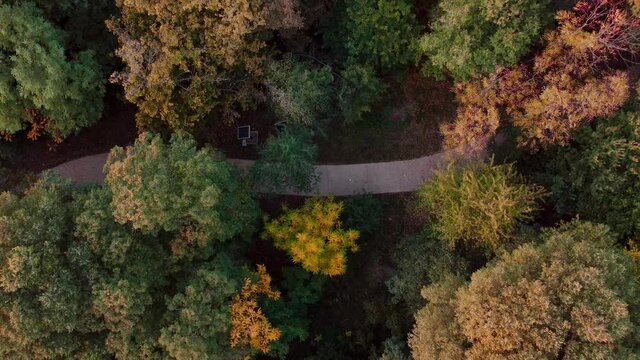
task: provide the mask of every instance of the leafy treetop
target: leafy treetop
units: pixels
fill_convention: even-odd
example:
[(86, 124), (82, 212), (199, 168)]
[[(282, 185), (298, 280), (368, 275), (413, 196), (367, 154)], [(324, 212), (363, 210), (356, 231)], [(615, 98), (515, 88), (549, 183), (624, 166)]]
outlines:
[(334, 276), (343, 274), (346, 269), (346, 254), (348, 250), (357, 251), (356, 241), (359, 236), (359, 232), (355, 230), (342, 230), (339, 218), (343, 208), (343, 203), (334, 201), (330, 198), (325, 199), (313, 198), (306, 201), (302, 208), (291, 210), (285, 209), (285, 214), (278, 218), (265, 223), (264, 237), (272, 238), (277, 248), (284, 250), (292, 257), (294, 263), (300, 263), (304, 269), (313, 273)]

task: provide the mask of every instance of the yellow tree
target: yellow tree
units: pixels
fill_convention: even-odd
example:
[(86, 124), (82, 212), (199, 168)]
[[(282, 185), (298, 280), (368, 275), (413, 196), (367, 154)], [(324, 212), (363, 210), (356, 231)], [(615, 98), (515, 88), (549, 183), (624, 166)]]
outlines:
[(343, 202), (336, 202), (331, 198), (322, 199), (314, 198), (306, 201), (302, 208), (291, 210), (286, 210), (282, 216), (266, 223), (263, 237), (273, 239), (276, 247), (285, 251), (292, 257), (293, 262), (301, 264), (304, 269), (315, 274), (319, 273), (330, 276), (341, 275), (346, 271), (346, 254), (349, 250), (353, 252), (357, 250), (356, 241), (359, 237), (359, 232), (355, 230), (343, 230), (339, 219), (344, 207)]

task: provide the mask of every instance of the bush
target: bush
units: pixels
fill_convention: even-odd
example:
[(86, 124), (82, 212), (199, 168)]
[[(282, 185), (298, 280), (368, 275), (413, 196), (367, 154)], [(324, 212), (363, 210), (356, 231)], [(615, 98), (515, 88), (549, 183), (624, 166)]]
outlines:
[(288, 190), (294, 190), (302, 192), (310, 192), (317, 182), (319, 178), (315, 171), (315, 162), (317, 155), (317, 146), (312, 143), (312, 136), (308, 130), (300, 129), (290, 129), (276, 136), (270, 137), (259, 151), (259, 157), (250, 170), (251, 177), (259, 190), (269, 193), (281, 193)]
[(531, 220), (537, 208), (536, 203), (544, 193), (539, 186), (525, 184), (521, 176), (516, 173), (512, 165), (494, 165), (492, 160), (489, 164), (479, 163), (458, 167), (451, 163), (446, 169), (437, 171), (432, 179), (423, 185), (418, 194), (419, 203), (429, 211), (434, 218), (433, 228), (441, 239), (452, 248), (461, 240), (473, 247), (478, 247), (491, 254), (512, 238), (512, 234), (519, 222)]
[(430, 26), (432, 31), (420, 39), (420, 49), (428, 58), (424, 70), (428, 72), (448, 70), (456, 80), (461, 81), (476, 76), (490, 73), (499, 65), (514, 65), (529, 49), (540, 36), (545, 26), (551, 19), (550, 0), (535, 1), (527, 0), (499, 1), (495, 0), (441, 0), (438, 4), (438, 11)]

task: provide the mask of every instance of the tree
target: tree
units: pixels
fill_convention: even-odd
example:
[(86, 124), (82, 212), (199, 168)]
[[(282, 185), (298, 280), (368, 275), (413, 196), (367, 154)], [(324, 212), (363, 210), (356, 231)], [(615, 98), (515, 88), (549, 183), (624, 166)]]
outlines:
[(343, 203), (334, 201), (330, 198), (325, 199), (313, 198), (306, 201), (301, 208), (293, 210), (283, 209), (285, 213), (279, 218), (266, 222), (263, 237), (273, 239), (275, 246), (287, 252), (292, 258), (293, 262), (301, 264), (304, 269), (312, 273), (333, 276), (344, 274), (346, 268), (346, 254), (348, 250), (357, 251), (356, 241), (359, 236), (359, 232), (355, 230), (342, 230), (339, 218), (343, 208)]
[(304, 126), (313, 129), (317, 129), (329, 114), (332, 106), (333, 94), (332, 88), (333, 76), (331, 68), (327, 66), (317, 69), (311, 69), (308, 65), (289, 59), (269, 64), (267, 71), (267, 87), (271, 96), (272, 104), (277, 117), (291, 125)]
[(381, 98), (383, 94), (387, 89), (387, 85), (377, 77), (374, 70), (371, 66), (361, 65), (349, 65), (341, 74), (342, 78), (342, 83), (338, 95), (338, 101), (341, 112), (345, 122), (351, 124), (364, 120), (364, 115), (372, 111), (372, 105)]
[(544, 172), (539, 177), (549, 184), (558, 212), (564, 215), (579, 214), (582, 219), (606, 224), (621, 237), (634, 237), (640, 234), (640, 132), (640, 115), (632, 108), (607, 118), (600, 119), (594, 126), (583, 126), (577, 132), (573, 146), (559, 148), (549, 152), (550, 159), (545, 165)]
[(2, 269), (0, 276), (0, 352), (2, 358), (75, 358), (94, 351), (98, 357), (105, 349), (98, 349), (100, 337), (86, 336), (101, 328), (90, 312), (90, 299), (84, 294), (82, 274), (77, 271), (70, 262), (66, 253), (70, 243), (71, 209), (67, 199), (71, 190), (70, 184), (47, 174), (21, 197), (7, 192), (0, 194), (0, 262)]
[[(271, 290), (265, 270), (260, 266), (256, 275), (250, 274), (241, 255), (242, 246), (222, 243), (229, 237), (251, 231), (256, 208), (248, 195), (223, 162), (214, 158), (210, 150), (196, 151), (192, 140), (177, 135), (169, 145), (149, 134), (144, 134), (135, 145), (112, 156), (108, 175), (123, 174), (122, 182), (79, 189), (48, 172), (22, 196), (7, 192), (0, 194), (0, 354), (2, 358), (33, 359), (173, 358), (177, 359), (210, 358), (239, 359), (256, 351), (267, 352), (269, 344), (278, 338), (279, 330), (270, 325), (271, 312), (265, 312), (263, 295), (270, 296), (269, 309), (278, 309), (276, 290)], [(312, 280), (300, 288), (286, 286), (288, 308), (273, 316), (285, 329), (287, 338), (277, 346), (279, 356), (286, 355), (288, 342), (303, 336), (307, 304), (313, 294)], [(171, 208), (155, 192), (172, 192), (178, 196), (192, 197), (180, 189), (189, 185), (204, 195), (216, 193), (215, 202), (193, 200), (188, 204), (203, 207), (208, 204), (210, 212), (224, 211), (216, 225), (225, 229), (217, 230), (192, 211), (179, 204)], [(157, 218), (146, 218), (151, 203), (162, 208)], [(127, 183), (139, 197), (127, 198)], [(203, 240), (207, 235), (206, 247), (188, 240)], [(133, 154), (146, 153), (147, 157), (136, 157), (141, 163), (132, 160)], [(173, 176), (170, 180), (162, 179), (167, 173)], [(178, 188), (167, 187), (169, 183), (178, 184)], [(189, 181), (189, 176), (197, 176), (197, 181)], [(242, 223), (228, 225), (227, 220)], [(122, 215), (133, 216), (120, 221)], [(199, 230), (208, 232), (194, 235)]]
[(226, 256), (219, 255), (212, 261), (205, 263), (181, 284), (180, 291), (167, 301), (167, 309), (163, 319), (163, 326), (160, 333), (159, 343), (171, 357), (178, 359), (215, 359), (219, 358), (232, 359), (240, 359), (247, 349), (234, 349), (229, 346), (229, 338), (232, 324), (230, 302), (242, 286), (242, 280), (247, 271), (236, 265)]
[(221, 107), (226, 120), (231, 121), (237, 115), (234, 110), (235, 104), (247, 105), (251, 101), (254, 91), (251, 76), (259, 73), (263, 58), (261, 50), (266, 44), (255, 35), (265, 23), (264, 13), (257, 2), (250, 0), (217, 0), (204, 3), (187, 0), (164, 0), (151, 2), (142, 0), (125, 1), (118, 0), (122, 16), (109, 22), (109, 28), (117, 36), (120, 46), (116, 53), (126, 65), (126, 69), (113, 75), (113, 80), (123, 85), (127, 99), (138, 106), (137, 121), (143, 127), (156, 126), (174, 129), (189, 129), (214, 110)]
[(543, 232), (541, 245), (525, 244), (511, 253), (503, 253), (498, 260), (473, 274), (469, 283), (456, 288), (460, 282), (444, 282), (424, 289), (425, 295), (432, 301), (416, 315), (416, 323), (409, 341), (415, 359), (450, 358), (448, 354), (456, 354), (456, 358), (476, 359), (497, 358), (542, 358), (546, 359), (619, 358), (632, 358), (637, 349), (638, 322), (634, 313), (638, 307), (637, 283), (633, 275), (633, 263), (627, 255), (613, 247), (615, 240), (606, 226), (587, 223), (574, 222)]
[(458, 81), (468, 80), (474, 76), (492, 73), (496, 67), (502, 65), (510, 66), (516, 64), (522, 56), (526, 54), (542, 33), (544, 28), (551, 18), (548, 0), (540, 1), (516, 0), (512, 1), (482, 0), (443, 0), (438, 2), (438, 12), (430, 24), (431, 32), (423, 36), (420, 41), (420, 50), (428, 57), (424, 70), (432, 73), (447, 70)]
[(333, 32), (329, 32), (324, 41), (342, 57), (346, 66), (355, 65), (369, 66), (386, 71), (397, 70), (410, 63), (416, 58), (415, 51), (415, 40), (420, 29), (416, 19), (413, 6), (409, 0), (356, 0), (344, 2), (337, 29)]
[(512, 235), (519, 222), (531, 220), (537, 208), (536, 203), (545, 192), (538, 186), (526, 184), (523, 178), (508, 164), (495, 166), (492, 161), (487, 164), (479, 163), (458, 167), (451, 164), (445, 169), (437, 171), (432, 179), (423, 185), (418, 194), (419, 202), (434, 218), (433, 228), (440, 238), (452, 248), (461, 240), (473, 247), (478, 247), (490, 254), (513, 239)]
[(0, 12), (0, 119), (0, 131), (6, 134), (13, 134), (31, 125), (30, 138), (37, 138), (42, 131), (58, 138), (66, 137), (95, 122), (101, 117), (103, 106), (104, 84), (99, 66), (94, 59), (93, 52), (88, 50), (75, 52), (68, 48), (64, 40), (65, 34), (43, 19), (42, 15), (30, 2), (22, 5), (0, 5)]
[(252, 350), (265, 353), (269, 352), (269, 345), (280, 338), (281, 334), (280, 330), (272, 326), (262, 311), (258, 304), (258, 295), (263, 295), (272, 300), (280, 300), (280, 293), (271, 288), (271, 278), (267, 273), (264, 265), (258, 265), (257, 274), (257, 280), (252, 280), (249, 276), (245, 280), (241, 290), (234, 298), (230, 305), (232, 325), (230, 336), (230, 341), (231, 347), (236, 347), (239, 345), (249, 346)]
[(407, 236), (400, 240), (393, 255), (396, 268), (392, 276), (385, 283), (392, 296), (392, 302), (397, 303), (403, 302), (408, 314), (413, 314), (426, 305), (425, 300), (421, 295), (421, 290), (424, 286), (438, 282), (451, 274), (462, 276), (466, 275), (467, 264), (462, 258), (454, 253), (430, 230), (426, 230), (419, 234)]
[(438, 282), (422, 289), (422, 295), (428, 304), (415, 314), (415, 324), (413, 330), (409, 335), (408, 343), (411, 350), (412, 358), (416, 360), (464, 359), (465, 350), (467, 343), (456, 320), (456, 292), (464, 283), (464, 279), (452, 275), (448, 275)]
[(283, 267), (282, 272), (282, 280), (279, 285), (283, 293), (282, 297), (277, 301), (267, 298), (262, 303), (262, 307), (267, 317), (281, 332), (281, 336), (277, 341), (270, 343), (268, 355), (284, 359), (288, 353), (290, 343), (295, 341), (302, 342), (308, 339), (310, 331), (311, 323), (309, 308), (320, 301), (323, 288), (326, 278), (321, 276), (315, 276), (298, 267)]
[(95, 54), (95, 59), (102, 67), (101, 77), (105, 77), (115, 67), (113, 52), (116, 46), (116, 39), (108, 30), (104, 22), (115, 14), (117, 8), (114, 0), (61, 0), (57, 1), (39, 0), (6, 0), (2, 3), (14, 6), (30, 3), (38, 9), (44, 19), (65, 33), (65, 49), (75, 49), (92, 50)]
[(556, 17), (559, 23), (559, 28), (545, 34), (545, 47), (536, 57), (532, 67), (523, 65), (509, 69), (498, 68), (494, 74), (466, 85), (458, 85), (461, 108), (454, 124), (447, 124), (442, 128), (446, 144), (477, 143), (477, 139), (495, 134), (499, 124), (500, 106), (520, 130), (519, 145), (532, 151), (548, 148), (554, 144), (568, 145), (573, 133), (580, 125), (592, 122), (597, 118), (613, 114), (623, 105), (629, 94), (628, 77), (625, 72), (612, 70), (615, 61), (623, 61), (636, 54), (640, 48), (640, 23), (623, 9), (621, 1), (596, 0), (578, 2), (572, 11), (560, 11)]
[(142, 133), (132, 146), (125, 149), (117, 147), (112, 150), (106, 165), (107, 174), (105, 182), (113, 194), (112, 205), (114, 219), (121, 224), (129, 224), (135, 229), (154, 235), (161, 231), (180, 232), (180, 236), (172, 244), (174, 255), (178, 257), (184, 256), (185, 249), (207, 249), (212, 240), (223, 242), (236, 236), (249, 233), (257, 215), (257, 209), (247, 187), (240, 179), (239, 171), (232, 165), (224, 161), (221, 155), (208, 148), (197, 150), (195, 141), (183, 133), (175, 134), (167, 145), (162, 139), (149, 133)]
[(169, 254), (164, 239), (143, 234), (115, 221), (111, 210), (112, 194), (107, 187), (93, 189), (85, 193), (76, 193), (74, 197), (75, 218), (73, 235), (78, 240), (73, 242), (68, 251), (70, 259), (80, 272), (86, 276), (86, 281), (90, 289), (89, 294), (92, 300), (92, 312), (98, 318), (106, 333), (105, 345), (108, 351), (120, 358), (134, 358), (161, 352), (156, 334), (161, 330), (156, 308), (163, 305), (163, 300), (156, 295), (164, 293), (163, 286), (167, 285), (171, 280)]
[(259, 157), (250, 170), (251, 175), (259, 190), (269, 193), (280, 193), (291, 189), (303, 192), (310, 192), (316, 184), (319, 178), (315, 171), (315, 163), (317, 156), (317, 146), (313, 143), (310, 131), (303, 129), (288, 129), (284, 132), (270, 137), (259, 151)]

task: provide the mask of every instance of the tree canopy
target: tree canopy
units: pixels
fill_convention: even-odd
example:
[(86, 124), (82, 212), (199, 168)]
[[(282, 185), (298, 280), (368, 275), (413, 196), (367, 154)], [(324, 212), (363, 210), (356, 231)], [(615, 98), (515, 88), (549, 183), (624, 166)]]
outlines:
[(117, 36), (120, 46), (116, 53), (127, 66), (124, 70), (114, 74), (113, 79), (123, 85), (127, 99), (138, 106), (137, 120), (141, 126), (177, 129), (189, 129), (217, 108), (223, 108), (224, 117), (233, 116), (237, 102), (245, 104), (252, 98), (253, 85), (246, 77), (259, 73), (263, 58), (261, 51), (266, 44), (255, 35), (265, 23), (264, 14), (258, 2), (247, 0), (217, 0), (204, 3), (187, 0), (163, 0), (154, 2), (135, 0), (136, 1), (117, 1), (122, 15), (109, 22), (110, 29)]
[(633, 265), (631, 259), (621, 251), (611, 246), (616, 241), (606, 226), (575, 222), (542, 233), (542, 245), (526, 244), (511, 252), (503, 254), (494, 262), (473, 274), (468, 285), (453, 278), (426, 288), (424, 294), (430, 303), (416, 314), (416, 324), (409, 341), (414, 359), (447, 359), (451, 357), (473, 359), (505, 357), (556, 359), (560, 357), (568, 359), (595, 358), (629, 358), (633, 355), (638, 327), (637, 318), (630, 313), (638, 307), (637, 283), (624, 280), (633, 275)]
[(197, 150), (195, 141), (183, 133), (174, 135), (169, 143), (164, 142), (161, 137), (143, 132), (133, 145), (125, 149), (117, 147), (112, 150), (106, 165), (107, 172), (106, 183), (113, 195), (112, 205), (116, 221), (147, 233), (156, 234), (160, 231), (181, 232), (181, 237), (176, 239), (174, 251), (180, 253), (183, 247), (192, 244), (203, 249), (213, 241), (226, 241), (237, 235), (246, 234), (257, 215), (257, 210), (249, 192), (248, 186), (241, 181), (238, 169), (224, 160), (221, 155), (208, 148)]
[(575, 136), (575, 146), (560, 148), (550, 151), (549, 160), (545, 165), (544, 172), (537, 175), (543, 180), (548, 183), (553, 195), (557, 210), (563, 214), (578, 214), (584, 219), (609, 225), (619, 236), (634, 238), (640, 233), (640, 200), (638, 193), (640, 170), (640, 115), (632, 108), (607, 118), (600, 119), (594, 126), (582, 126)]
[(452, 248), (460, 241), (489, 253), (493, 253), (503, 245), (513, 240), (513, 234), (520, 222), (531, 220), (537, 208), (537, 202), (544, 193), (539, 186), (526, 184), (523, 179), (514, 169), (512, 165), (495, 165), (491, 162), (487, 164), (480, 163), (457, 167), (451, 163), (448, 168), (436, 172), (433, 179), (425, 183), (419, 191), (419, 202), (434, 218), (433, 228), (440, 238)]
[(12, 134), (31, 126), (29, 137), (36, 139), (43, 131), (54, 137), (66, 137), (94, 123), (101, 117), (103, 108), (104, 83), (100, 67), (96, 62), (92, 51), (86, 50), (76, 52), (66, 46), (66, 34), (44, 19), (42, 13), (32, 4), (26, 3), (19, 5), (0, 5), (0, 131), (6, 134)]
[[(617, 62), (633, 58), (640, 48), (640, 22), (626, 11), (622, 1), (597, 0), (593, 1), (579, 1), (572, 10), (561, 11), (556, 14), (558, 29), (550, 30), (545, 34), (545, 47), (536, 56), (532, 65), (524, 64), (510, 68), (500, 68), (485, 78), (458, 85), (458, 99), (460, 103), (456, 121), (442, 126), (445, 141), (449, 146), (464, 143), (477, 143), (478, 139), (494, 134), (503, 120), (509, 120), (520, 130), (519, 145), (531, 151), (546, 149), (555, 144), (568, 145), (573, 133), (580, 125), (593, 122), (596, 118), (610, 115), (618, 111), (627, 99), (630, 91), (627, 73), (612, 66)], [(501, 109), (509, 116), (500, 119)]]
[(538, 39), (551, 18), (550, 0), (538, 1), (519, 0), (511, 1), (481, 0), (440, 0), (438, 4), (437, 12), (430, 24), (431, 31), (420, 39), (420, 49), (427, 57), (424, 69), (430, 73), (446, 70), (458, 81), (467, 80), (475, 76), (479, 76), (493, 72), (498, 65), (509, 66), (514, 65), (525, 55)]
[(358, 230), (342, 230), (340, 218), (344, 206), (342, 202), (336, 202), (331, 199), (310, 198), (300, 209), (284, 209), (285, 213), (280, 217), (267, 222), (265, 228), (264, 237), (273, 239), (275, 246), (289, 253), (294, 263), (300, 263), (304, 269), (313, 273), (334, 276), (343, 274), (346, 270), (347, 252), (357, 250), (356, 240), (360, 237)]

